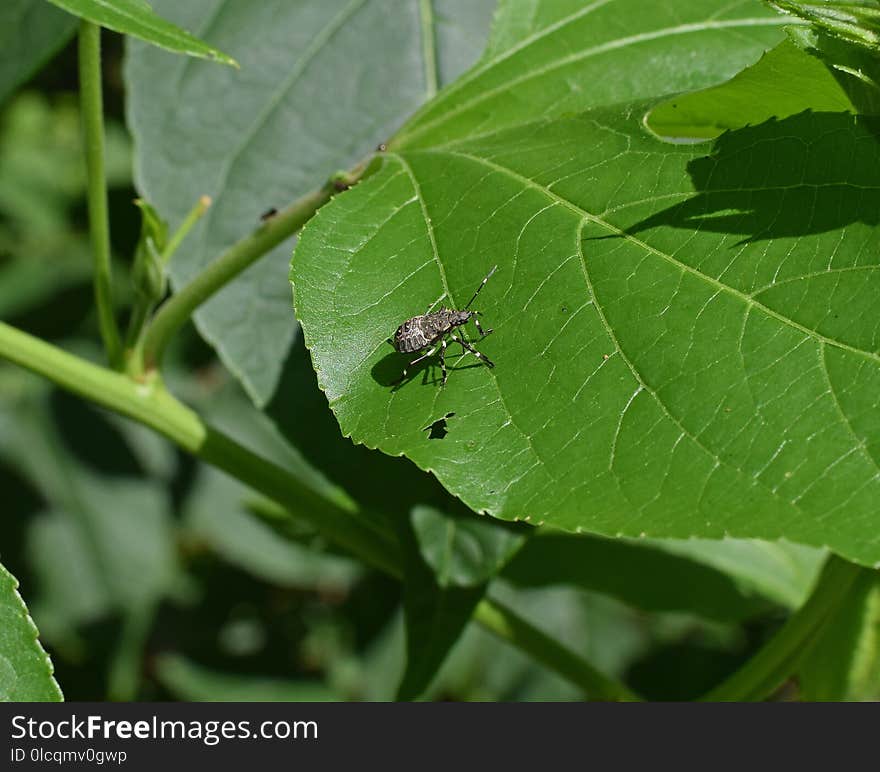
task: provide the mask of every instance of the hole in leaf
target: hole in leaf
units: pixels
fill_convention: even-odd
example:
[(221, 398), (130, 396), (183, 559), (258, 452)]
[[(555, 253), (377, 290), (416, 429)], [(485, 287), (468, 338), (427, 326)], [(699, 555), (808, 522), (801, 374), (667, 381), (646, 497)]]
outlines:
[(448, 432), (447, 420), (455, 416), (455, 412), (449, 412), (443, 417), (438, 419), (431, 424), (423, 428), (423, 431), (429, 431), (428, 439), (443, 439), (447, 436)]

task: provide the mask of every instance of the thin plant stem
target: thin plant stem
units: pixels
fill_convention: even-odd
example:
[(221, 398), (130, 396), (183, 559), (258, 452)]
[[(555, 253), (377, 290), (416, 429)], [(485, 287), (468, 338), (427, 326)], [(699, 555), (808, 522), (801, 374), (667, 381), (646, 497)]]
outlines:
[(136, 699), (140, 682), (140, 672), (143, 655), (143, 650), (155, 616), (156, 604), (149, 601), (127, 609), (122, 620), (120, 638), (112, 655), (108, 676), (107, 699), (115, 701), (130, 702)]
[(183, 240), (197, 222), (206, 213), (212, 202), (211, 197), (206, 195), (202, 195), (181, 224), (172, 235), (162, 253), (162, 261), (166, 266), (175, 252), (176, 252)]
[(436, 95), (438, 88), (438, 77), (433, 8), (432, 0), (420, 0), (420, 13), (422, 48), (422, 54), (424, 63), (425, 83), (425, 99), (430, 100)]
[(534, 659), (581, 687), (589, 699), (600, 701), (640, 701), (639, 697), (624, 685), (606, 676), (585, 659), (575, 654), (542, 631), (532, 625), (500, 602), (487, 597), (478, 604), (473, 618), (494, 633), (532, 655)]
[(79, 72), (82, 119), (87, 179), (87, 202), (94, 267), (94, 292), (100, 330), (107, 358), (113, 368), (121, 364), (121, 340), (114, 313), (110, 252), (110, 238), (104, 156), (104, 134), (101, 68), (100, 26), (83, 20), (79, 30)]

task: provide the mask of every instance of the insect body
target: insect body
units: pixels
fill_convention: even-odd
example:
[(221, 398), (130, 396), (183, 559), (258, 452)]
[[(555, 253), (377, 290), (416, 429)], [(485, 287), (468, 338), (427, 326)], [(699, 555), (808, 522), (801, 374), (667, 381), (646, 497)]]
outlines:
[[(425, 314), (409, 319), (399, 326), (393, 338), (388, 340), (399, 353), (413, 353), (428, 350), (420, 356), (410, 362), (411, 366), (435, 354), (439, 350), (439, 361), (442, 373), (442, 385), (446, 384), (447, 374), (445, 362), (446, 349), (450, 340), (462, 346), (463, 353), (470, 352), (490, 368), (495, 364), (479, 351), (460, 334), (455, 334), (454, 330), (473, 320), (481, 340), (494, 330), (484, 331), (477, 318), (481, 312), (468, 310), (497, 267), (495, 265), (483, 280), (463, 310), (454, 310), (443, 307), (436, 311), (429, 309)], [(405, 368), (398, 383), (406, 378), (407, 371)]]

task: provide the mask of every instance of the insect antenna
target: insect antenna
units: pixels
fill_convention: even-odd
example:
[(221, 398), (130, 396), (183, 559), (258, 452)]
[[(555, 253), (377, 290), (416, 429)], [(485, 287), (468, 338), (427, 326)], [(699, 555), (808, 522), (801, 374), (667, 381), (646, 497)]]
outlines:
[(464, 307), (462, 310), (467, 310), (474, 301), (479, 293), (497, 269), (498, 266), (496, 264), (489, 272), (478, 287), (474, 294), (468, 303)]

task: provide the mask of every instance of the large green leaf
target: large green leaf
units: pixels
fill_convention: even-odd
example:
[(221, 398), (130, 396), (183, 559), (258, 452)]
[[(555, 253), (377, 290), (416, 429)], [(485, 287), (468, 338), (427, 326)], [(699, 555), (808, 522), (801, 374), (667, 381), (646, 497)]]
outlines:
[(659, 94), (693, 90), (721, 82), (758, 58), (763, 50), (779, 40), (784, 19), (754, 0), (670, 0), (660, 3), (645, 3), (640, 0), (501, 0), (488, 49), (476, 66), (424, 107), (404, 127), (392, 142), (392, 147), (434, 146), (458, 139), (486, 134), (534, 119), (563, 115), (596, 106), (652, 97)]
[(50, 6), (43, 0), (5, 0), (0, 7), (0, 48), (3, 52), (0, 62), (0, 104), (19, 85), (25, 81), (70, 38), (75, 26), (75, 18)]
[(154, 13), (149, 3), (144, 0), (48, 0), (57, 6), (90, 22), (126, 35), (132, 36), (173, 52), (212, 60), (236, 66), (236, 60)]
[[(402, 0), (271, 0), (257, 4), (212, 0), (156, 0), (157, 11), (180, 24), (196, 30), (236, 56), (243, 66), (240, 71), (184, 60), (132, 40), (126, 67), (129, 96), (129, 124), (136, 138), (138, 187), (174, 227), (203, 193), (211, 195), (215, 203), (171, 263), (172, 283), (177, 286), (191, 278), (221, 251), (253, 230), (266, 209), (280, 206), (322, 184), (338, 168), (351, 166), (387, 138), (437, 86), (456, 76), (479, 55), (494, 0), (435, 0), (429, 4)], [(278, 247), (224, 289), (195, 315), (198, 327), (258, 403), (265, 403), (276, 388), (288, 350), (296, 334), (285, 277), (291, 242)], [(422, 25), (421, 9), (433, 9), (426, 29)]]
[(62, 701), (62, 694), (52, 675), (53, 669), (50, 659), (38, 641), (38, 632), (17, 590), (18, 584), (14, 577), (0, 564), (0, 701)]
[[(406, 454), (474, 509), (497, 516), (615, 535), (784, 538), (831, 549), (866, 564), (880, 561), (878, 517), (880, 442), (876, 396), (880, 391), (880, 338), (872, 310), (878, 287), (876, 236), (880, 156), (872, 122), (843, 114), (806, 114), (728, 133), (709, 148), (665, 144), (640, 125), (647, 106), (638, 104), (537, 123), (441, 148), (390, 152), (374, 175), (321, 211), (305, 230), (291, 266), (296, 308), (322, 385), (345, 435), (391, 454)], [(456, 367), (445, 389), (418, 369), (397, 389), (390, 386), (404, 364), (385, 342), (398, 324), (438, 299), (461, 308), (491, 265), (500, 265), (476, 305), (496, 332), (481, 345), (498, 367)], [(452, 412), (446, 439), (427, 441), (421, 428)]]

